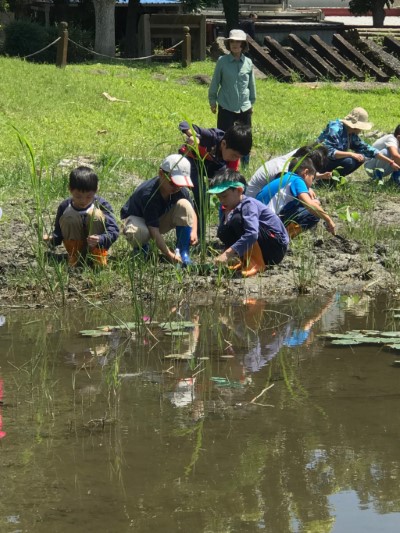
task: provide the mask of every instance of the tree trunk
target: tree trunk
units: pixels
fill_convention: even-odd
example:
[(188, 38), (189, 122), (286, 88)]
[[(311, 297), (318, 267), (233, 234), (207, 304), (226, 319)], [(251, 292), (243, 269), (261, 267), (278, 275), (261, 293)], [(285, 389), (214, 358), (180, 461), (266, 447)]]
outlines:
[(114, 57), (115, 55), (115, 0), (93, 0), (95, 12), (95, 51), (102, 54)]
[(385, 13), (385, 9), (384, 9), (386, 2), (386, 0), (376, 0), (372, 5), (372, 7), (373, 27), (380, 28), (384, 26)]
[(229, 34), (230, 30), (239, 28), (239, 0), (222, 0), (223, 8), (226, 20), (226, 37)]
[(137, 32), (139, 16), (140, 16), (140, 0), (129, 0), (126, 24), (125, 35), (125, 42), (124, 53), (125, 57), (136, 57), (138, 52)]

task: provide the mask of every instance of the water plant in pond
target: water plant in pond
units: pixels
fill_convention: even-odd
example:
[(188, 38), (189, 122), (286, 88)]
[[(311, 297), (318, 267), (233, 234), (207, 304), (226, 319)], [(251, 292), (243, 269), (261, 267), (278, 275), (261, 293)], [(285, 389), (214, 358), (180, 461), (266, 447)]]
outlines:
[(331, 339), (331, 344), (338, 345), (348, 346), (365, 344), (374, 345), (374, 344), (381, 345), (385, 347), (393, 347), (400, 344), (400, 331), (388, 331), (366, 330), (354, 330), (343, 333), (323, 333), (318, 336), (328, 339)]

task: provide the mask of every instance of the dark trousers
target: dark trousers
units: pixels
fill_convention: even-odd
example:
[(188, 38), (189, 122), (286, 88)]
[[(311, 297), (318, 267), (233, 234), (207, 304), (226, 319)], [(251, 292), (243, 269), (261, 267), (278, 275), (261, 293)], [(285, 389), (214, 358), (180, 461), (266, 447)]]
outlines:
[(354, 159), (350, 157), (345, 158), (333, 160), (329, 159), (327, 164), (324, 170), (330, 172), (336, 169), (340, 176), (346, 176), (352, 173), (363, 164), (363, 162), (359, 162)]
[[(279, 264), (283, 259), (286, 253), (287, 249), (286, 245), (283, 245), (269, 229), (261, 225), (259, 227), (259, 233), (257, 241), (261, 249), (264, 261), (266, 265), (272, 265)], [(226, 249), (232, 246), (244, 233), (244, 225), (241, 213), (235, 213), (225, 225), (223, 222), (220, 223), (217, 234), (218, 238), (222, 241)]]
[(300, 204), (296, 202), (297, 205), (293, 206), (291, 205), (293, 202), (289, 204), (289, 208), (283, 208), (279, 214), (279, 216), (285, 226), (286, 226), (292, 222), (297, 224), (301, 226), (303, 230), (310, 229), (317, 225), (320, 219), (315, 215), (313, 214)]
[(251, 127), (252, 109), (243, 112), (237, 113), (232, 112), (225, 109), (218, 105), (217, 128), (222, 130), (226, 132), (229, 129), (236, 123), (239, 123)]

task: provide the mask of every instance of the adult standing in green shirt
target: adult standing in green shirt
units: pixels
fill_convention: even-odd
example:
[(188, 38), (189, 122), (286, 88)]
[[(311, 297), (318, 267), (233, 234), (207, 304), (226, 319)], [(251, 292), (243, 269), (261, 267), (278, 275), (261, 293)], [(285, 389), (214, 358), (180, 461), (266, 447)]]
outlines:
[(246, 57), (244, 53), (248, 48), (246, 33), (242, 30), (234, 29), (230, 31), (228, 39), (226, 41), (226, 46), (230, 53), (219, 58), (217, 62), (208, 94), (211, 111), (216, 114), (218, 105), (217, 128), (227, 132), (234, 123), (241, 123), (251, 127), (253, 106), (256, 99), (256, 91), (253, 64), (250, 58)]

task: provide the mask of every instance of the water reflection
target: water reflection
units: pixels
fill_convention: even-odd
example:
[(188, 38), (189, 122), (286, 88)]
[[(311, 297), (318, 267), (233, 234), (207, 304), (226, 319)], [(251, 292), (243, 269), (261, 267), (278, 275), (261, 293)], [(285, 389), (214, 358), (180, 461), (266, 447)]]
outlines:
[[(111, 328), (104, 337), (82, 338), (78, 331), (130, 320), (130, 310), (94, 308), (51, 313), (11, 312), (0, 331), (0, 408), (7, 434), (0, 441), (2, 483), (0, 490), (0, 531), (14, 532), (16, 522), (21, 531), (117, 531), (203, 531), (332, 532), (377, 530), (391, 532), (400, 525), (398, 440), (400, 431), (397, 421), (399, 390), (398, 369), (390, 366), (396, 354), (375, 346), (337, 348), (317, 335), (322, 332), (355, 329), (396, 329), (399, 321), (385, 311), (397, 305), (384, 296), (374, 299), (333, 295), (326, 301), (311, 301), (305, 298), (279, 305), (248, 299), (235, 306), (216, 301), (209, 307), (183, 301), (168, 309), (160, 309), (135, 330)], [(168, 335), (159, 322), (191, 322), (180, 335)]]

